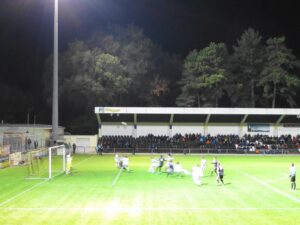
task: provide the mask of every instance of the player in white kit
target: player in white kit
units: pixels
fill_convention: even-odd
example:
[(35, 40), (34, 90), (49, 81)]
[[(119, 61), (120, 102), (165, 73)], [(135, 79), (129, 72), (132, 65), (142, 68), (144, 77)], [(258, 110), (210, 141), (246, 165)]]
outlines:
[(114, 159), (115, 161), (115, 166), (118, 168), (120, 168), (120, 158), (118, 154), (116, 154)]
[(289, 175), (291, 179), (291, 188), (292, 190), (296, 190), (296, 166), (295, 168), (294, 163), (292, 163), (290, 169), (290, 173)]
[(159, 164), (159, 161), (157, 159), (153, 158), (151, 160), (150, 168), (149, 166), (148, 172), (153, 173), (154, 173)]
[(182, 167), (180, 163), (178, 161), (174, 166), (174, 172), (179, 175), (190, 175), (190, 172)]
[(165, 170), (167, 171), (169, 168), (170, 161), (171, 163), (173, 160), (173, 158), (170, 152), (166, 158), (166, 163)]
[(200, 166), (198, 165), (197, 165), (193, 167), (192, 172), (192, 177), (195, 184), (199, 186), (201, 185), (201, 181), (203, 174), (203, 172)]
[(129, 170), (129, 158), (126, 156), (122, 158), (122, 168), (127, 170), (128, 172)]
[(201, 161), (201, 165), (200, 166), (202, 170), (203, 173), (203, 175), (206, 167), (206, 161), (205, 157), (202, 157)]

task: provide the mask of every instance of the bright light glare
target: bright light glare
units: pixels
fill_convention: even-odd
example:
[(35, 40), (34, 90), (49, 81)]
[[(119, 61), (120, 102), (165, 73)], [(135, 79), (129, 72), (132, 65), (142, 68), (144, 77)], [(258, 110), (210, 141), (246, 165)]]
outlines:
[(108, 220), (112, 220), (117, 217), (117, 216), (121, 210), (120, 209), (119, 204), (119, 200), (115, 200), (109, 204), (108, 205), (105, 209), (105, 214), (104, 214), (106, 219)]

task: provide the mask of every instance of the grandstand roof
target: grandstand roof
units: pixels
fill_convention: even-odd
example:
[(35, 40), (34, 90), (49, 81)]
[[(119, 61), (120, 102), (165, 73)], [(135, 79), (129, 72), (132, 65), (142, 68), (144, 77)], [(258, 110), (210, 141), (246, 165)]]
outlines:
[(171, 123), (169, 124), (178, 123), (273, 123), (280, 124), (287, 123), (300, 124), (300, 109), (276, 108), (198, 108), (166, 107), (95, 107), (95, 113), (97, 116), (99, 123), (106, 122), (124, 122), (135, 123), (148, 122)]

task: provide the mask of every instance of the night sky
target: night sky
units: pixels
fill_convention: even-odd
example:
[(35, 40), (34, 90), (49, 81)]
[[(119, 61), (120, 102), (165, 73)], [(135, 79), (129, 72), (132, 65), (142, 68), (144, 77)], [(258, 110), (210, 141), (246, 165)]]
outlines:
[[(177, 54), (184, 58), (191, 50), (206, 47), (211, 41), (218, 42), (225, 42), (230, 49), (246, 28), (251, 27), (259, 31), (265, 40), (270, 37), (285, 35), (287, 39), (287, 45), (298, 58), (300, 54), (300, 20), (299, 16), (300, 8), (296, 1), (288, 0), (283, 1), (259, 0), (228, 0), (224, 1), (180, 0), (59, 0), (59, 31), (59, 47), (61, 51), (65, 50), (69, 42), (78, 39), (88, 38), (92, 33), (101, 29), (109, 24), (116, 24), (123, 25), (134, 24), (143, 29), (145, 34), (166, 51)], [(39, 92), (40, 78), (43, 72), (45, 59), (52, 53), (53, 37), (53, 10), (54, 0), (0, 0), (0, 25), (1, 29), (0, 36), (0, 82), (14, 86), (34, 95)]]

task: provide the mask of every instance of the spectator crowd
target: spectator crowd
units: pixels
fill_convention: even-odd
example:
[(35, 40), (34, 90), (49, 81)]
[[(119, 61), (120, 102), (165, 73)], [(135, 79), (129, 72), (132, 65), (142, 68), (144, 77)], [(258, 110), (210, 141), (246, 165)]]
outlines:
[(238, 135), (218, 135), (214, 136), (210, 135), (194, 134), (184, 134), (186, 135), (177, 134), (172, 137), (164, 136), (155, 136), (151, 134), (135, 138), (131, 136), (102, 136), (98, 142), (101, 143), (104, 148), (146, 148), (150, 149), (165, 148), (191, 148), (214, 149), (231, 149), (252, 151), (259, 150), (266, 150), (291, 149), (300, 149), (300, 136), (282, 135), (277, 137), (259, 134), (255, 135), (246, 134), (240, 138)]

